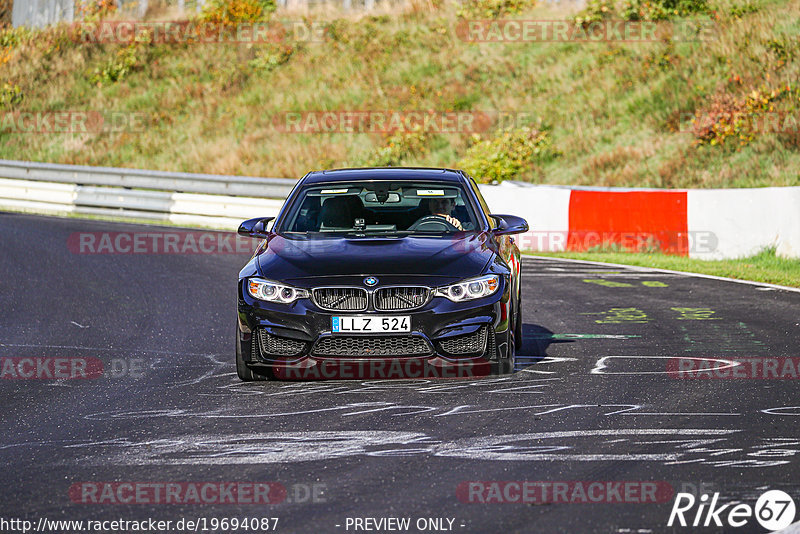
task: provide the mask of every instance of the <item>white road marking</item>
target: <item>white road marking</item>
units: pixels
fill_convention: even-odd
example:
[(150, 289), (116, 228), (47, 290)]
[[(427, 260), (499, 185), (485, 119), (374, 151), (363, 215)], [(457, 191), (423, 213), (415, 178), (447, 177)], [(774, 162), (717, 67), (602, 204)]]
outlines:
[(774, 532), (771, 534), (800, 534), (800, 522), (797, 522), (790, 525), (784, 529), (779, 531)]
[(644, 272), (657, 273), (663, 273), (690, 277), (711, 279), (761, 287), (767, 287), (787, 291), (800, 293), (800, 288), (797, 288), (753, 281), (736, 279), (711, 275), (664, 269), (652, 268), (603, 262), (562, 258), (555, 258), (545, 257), (528, 254), (522, 254), (523, 257), (534, 258), (538, 260), (573, 263), (579, 263), (618, 268), (636, 270)]
[[(635, 279), (644, 278), (673, 278), (680, 275), (664, 273), (639, 273), (635, 272), (625, 273), (619, 273), (613, 272), (611, 273), (603, 274), (601, 278), (631, 278)], [(544, 277), (567, 278), (575, 277), (576, 278), (587, 278), (587, 273), (578, 272), (554, 273), (530, 272), (523, 270), (523, 275), (525, 278), (532, 277)], [(593, 275), (597, 275), (597, 273), (590, 273)]]
[(717, 367), (709, 368), (708, 371), (717, 371), (741, 365), (741, 362), (729, 360), (714, 358), (688, 357), (684, 356), (643, 356), (639, 355), (631, 356), (623, 356), (616, 355), (612, 356), (605, 356), (598, 359), (594, 367), (590, 372), (591, 374), (612, 375), (634, 375), (657, 374), (678, 374), (680, 371), (605, 371), (608, 366), (607, 361), (614, 359), (682, 359), (702, 361), (709, 361), (721, 363), (722, 365)]
[[(789, 406), (787, 407), (780, 407), (765, 409), (760, 412), (771, 415), (786, 416), (800, 416), (800, 406)], [(791, 413), (779, 413), (782, 411), (787, 411)]]

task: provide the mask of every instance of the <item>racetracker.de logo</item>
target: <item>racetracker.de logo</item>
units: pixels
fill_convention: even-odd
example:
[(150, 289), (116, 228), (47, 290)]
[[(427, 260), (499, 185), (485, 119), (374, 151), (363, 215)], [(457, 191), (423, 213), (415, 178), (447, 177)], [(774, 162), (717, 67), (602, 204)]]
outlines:
[(564, 231), (531, 230), (514, 238), (521, 250), (546, 251), (584, 251), (614, 247), (629, 251), (643, 252), (658, 251), (681, 254), (696, 253), (712, 253), (718, 248), (718, 239), (715, 233), (708, 231), (641, 231), (637, 230), (625, 231), (602, 231), (573, 229)]
[(241, 23), (227, 24), (185, 21), (108, 21), (75, 23), (72, 27), (72, 39), (79, 43), (106, 44), (128, 44), (136, 42), (144, 42), (158, 44), (257, 44), (287, 42), (316, 42), (325, 40), (326, 27), (323, 23), (299, 20), (277, 20), (268, 22)]
[(712, 115), (703, 116), (696, 113), (685, 112), (681, 114), (679, 124), (679, 132), (697, 134), (708, 128), (728, 128), (743, 131), (762, 134), (800, 134), (800, 112), (794, 111), (789, 112), (781, 111), (759, 111), (758, 113), (741, 111), (735, 112), (716, 112)]
[(491, 365), (487, 362), (465, 362), (458, 365), (450, 365), (436, 366), (426, 360), (410, 359), (404, 361), (395, 359), (374, 359), (376, 360), (340, 361), (322, 361), (306, 367), (298, 366), (276, 366), (273, 371), (276, 378), (286, 380), (343, 380), (356, 379), (365, 380), (418, 379), (422, 378), (439, 379), (459, 379), (488, 376), (491, 372)]
[(398, 133), (441, 134), (482, 133), (494, 128), (505, 129), (527, 124), (534, 120), (534, 115), (526, 111), (460, 111), (438, 110), (313, 110), (309, 111), (284, 111), (273, 116), (272, 125), (278, 132), (300, 134), (341, 133), (355, 134), (364, 133)]
[(99, 358), (93, 357), (0, 357), (0, 379), (21, 380), (52, 380), (75, 379), (97, 379), (103, 374), (103, 362)]
[(192, 481), (154, 482), (92, 482), (73, 483), (68, 490), (71, 501), (80, 504), (198, 504), (255, 504), (259, 505), (280, 503), (286, 500), (287, 490), (282, 484), (275, 482), (199, 482)]
[(464, 481), (457, 486), (456, 495), (459, 501), (466, 503), (499, 504), (576, 504), (618, 503), (639, 504), (668, 502), (674, 494), (672, 485), (663, 481)]
[(800, 357), (744, 357), (720, 358), (683, 358), (677, 357), (667, 360), (667, 370), (670, 378), (681, 379), (708, 380), (715, 379), (772, 379), (776, 380), (800, 378)]
[(673, 41), (707, 41), (713, 38), (714, 22), (705, 20), (667, 21), (662, 22), (611, 20), (589, 22), (582, 24), (564, 20), (504, 20), (486, 19), (484, 20), (465, 20), (458, 23), (455, 34), (462, 40), (468, 42), (564, 42), (582, 43), (603, 42), (658, 42), (668, 37)]
[(104, 133), (126, 132), (131, 133), (139, 133), (144, 131), (147, 121), (147, 114), (139, 112), (102, 111), (66, 111), (12, 111), (0, 113), (0, 132), (21, 134)]
[(135, 254), (251, 254), (260, 242), (252, 238), (224, 232), (180, 231), (149, 231), (147, 232), (74, 232), (67, 238), (67, 249), (74, 254), (120, 254), (124, 255)]

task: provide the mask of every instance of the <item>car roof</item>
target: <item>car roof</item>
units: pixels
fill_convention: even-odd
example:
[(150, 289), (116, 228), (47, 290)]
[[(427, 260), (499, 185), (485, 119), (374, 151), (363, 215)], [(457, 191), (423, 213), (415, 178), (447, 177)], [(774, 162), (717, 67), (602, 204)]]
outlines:
[(303, 180), (304, 184), (335, 182), (358, 180), (420, 180), (459, 183), (462, 178), (462, 171), (442, 168), (387, 167), (371, 168), (352, 168), (317, 171), (313, 171), (307, 174)]

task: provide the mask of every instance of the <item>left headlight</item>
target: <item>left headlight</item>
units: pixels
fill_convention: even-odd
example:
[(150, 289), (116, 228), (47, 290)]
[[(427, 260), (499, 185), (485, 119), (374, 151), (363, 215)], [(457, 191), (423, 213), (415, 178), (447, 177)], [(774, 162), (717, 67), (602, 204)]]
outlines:
[(500, 286), (499, 281), (499, 275), (487, 275), (479, 277), (468, 279), (452, 285), (436, 288), (434, 292), (434, 296), (443, 296), (454, 302), (458, 302), (476, 299), (492, 295), (497, 291)]
[(251, 278), (246, 281), (247, 291), (254, 298), (270, 302), (289, 304), (300, 298), (307, 298), (311, 295), (308, 290), (294, 287), (267, 280), (255, 278)]

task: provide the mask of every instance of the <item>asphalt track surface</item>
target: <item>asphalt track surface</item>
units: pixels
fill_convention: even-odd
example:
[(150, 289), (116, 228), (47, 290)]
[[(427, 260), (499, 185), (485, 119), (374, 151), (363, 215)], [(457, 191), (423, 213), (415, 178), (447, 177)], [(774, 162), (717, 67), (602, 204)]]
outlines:
[[(247, 254), (74, 254), (65, 244), (73, 232), (158, 231), (157, 227), (0, 213), (0, 358), (99, 358), (105, 371), (94, 379), (67, 380), (2, 378), (2, 411), (0, 517), (30, 519), (146, 519), (278, 517), (277, 532), (356, 532), (347, 518), (410, 517), (412, 533), (419, 518), (451, 518), (454, 532), (659, 532), (720, 531), (713, 528), (666, 528), (675, 492), (695, 488), (720, 493), (720, 502), (739, 501), (753, 505), (764, 489), (783, 489), (800, 504), (800, 390), (789, 369), (779, 369), (788, 378), (732, 378), (721, 371), (713, 379), (693, 379), (673, 374), (676, 357), (729, 361), (734, 358), (788, 358), (800, 356), (800, 293), (689, 276), (525, 257), (523, 283), (525, 344), (513, 376), (462, 380), (293, 382), (242, 383), (235, 376), (233, 342), (236, 278)], [(275, 504), (90, 504), (69, 490), (84, 482), (192, 482), (279, 482), (288, 494)], [(458, 489), (471, 481), (649, 481), (671, 490), (660, 502), (571, 502), (481, 503)], [(753, 519), (737, 532), (765, 532)]]

